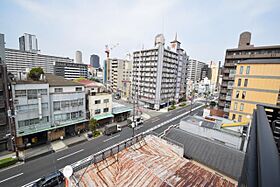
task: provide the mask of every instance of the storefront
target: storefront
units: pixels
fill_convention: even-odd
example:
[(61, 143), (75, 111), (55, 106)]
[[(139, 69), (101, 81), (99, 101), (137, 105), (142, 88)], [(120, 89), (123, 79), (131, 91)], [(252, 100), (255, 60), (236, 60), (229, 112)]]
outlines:
[(130, 112), (133, 110), (130, 108), (125, 106), (122, 106), (118, 107), (114, 107), (112, 110), (112, 112), (114, 116), (114, 122), (121, 122), (127, 120), (127, 119), (130, 115)]
[(113, 119), (114, 116), (110, 113), (106, 114), (104, 114), (92, 117), (98, 122), (99, 126), (102, 126), (112, 123)]

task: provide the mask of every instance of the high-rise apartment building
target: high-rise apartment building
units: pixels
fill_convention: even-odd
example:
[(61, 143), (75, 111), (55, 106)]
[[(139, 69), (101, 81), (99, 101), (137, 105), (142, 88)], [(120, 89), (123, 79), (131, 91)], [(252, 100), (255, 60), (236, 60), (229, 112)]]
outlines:
[[(202, 80), (202, 70), (203, 68), (206, 64), (200, 61), (194, 59), (190, 59), (187, 66), (187, 75), (186, 73), (187, 77), (186, 76), (187, 80), (191, 80), (195, 83), (196, 83)], [(206, 71), (204, 75), (205, 77), (206, 75)]]
[(127, 100), (130, 96), (131, 92), (132, 72), (132, 61), (121, 59), (109, 59), (110, 69), (110, 77), (109, 79), (111, 80), (109, 88), (113, 93), (117, 93), (122, 97), (126, 98)]
[(228, 49), (226, 50), (224, 67), (222, 73), (223, 76), (221, 86), (219, 100), (218, 105), (219, 109), (225, 112), (224, 116), (228, 116), (231, 104), (232, 96), (232, 91), (234, 84), (234, 79), (236, 72), (236, 65), (240, 62), (245, 60), (254, 59), (269, 59), (280, 58), (280, 45), (268, 46), (262, 46), (256, 47), (253, 45), (251, 45), (251, 32), (244, 32), (240, 34), (238, 48)]
[(132, 94), (134, 100), (138, 100), (142, 102), (146, 105), (157, 110), (163, 107), (167, 106), (174, 100), (178, 102), (181, 96), (185, 94), (186, 83), (185, 82), (185, 71), (188, 57), (186, 53), (180, 46), (180, 41), (179, 43), (175, 37), (175, 41), (171, 42), (171, 48), (169, 47), (165, 48), (165, 40), (163, 34), (158, 34), (155, 39), (155, 44), (154, 48), (137, 51), (133, 53), (133, 79)]
[(38, 46), (38, 42), (36, 36), (31, 34), (25, 33), (24, 34), (24, 35), (19, 38), (19, 49), (22, 51), (26, 51), (36, 53), (39, 51)]
[(98, 55), (93, 54), (93, 55), (90, 56), (90, 65), (94, 68), (100, 68), (100, 59)]
[(208, 78), (210, 80), (212, 75), (211, 74), (211, 69), (208, 64), (204, 64), (201, 70), (201, 80), (204, 80), (204, 78)]
[(54, 73), (54, 63), (57, 62), (73, 63), (73, 59), (71, 59), (68, 57), (60, 57), (35, 53), (13, 49), (10, 49), (6, 48), (5, 51), (6, 57), (5, 57), (8, 71), (15, 75), (16, 76), (20, 76), (20, 74), (25, 73), (26, 73), (26, 69), (30, 69), (34, 67), (41, 67), (44, 71), (46, 73)]
[(251, 116), (253, 114), (253, 110), (256, 109), (256, 105), (259, 104), (280, 105), (280, 58), (276, 59), (255, 59), (242, 61), (239, 63), (237, 65), (234, 84), (232, 95), (232, 99), (229, 118), (233, 120), (244, 121), (248, 121), (247, 116)]
[(77, 63), (81, 63), (79, 64), (83, 63), (82, 56), (82, 52), (80, 51), (76, 51), (75, 56), (75, 62)]

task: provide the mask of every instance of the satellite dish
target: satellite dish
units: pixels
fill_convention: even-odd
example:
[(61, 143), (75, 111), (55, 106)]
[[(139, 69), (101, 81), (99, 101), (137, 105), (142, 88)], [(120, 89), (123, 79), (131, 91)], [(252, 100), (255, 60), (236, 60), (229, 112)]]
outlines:
[(68, 165), (66, 166), (65, 166), (63, 170), (63, 174), (66, 178), (70, 178), (73, 173), (73, 169), (72, 166)]

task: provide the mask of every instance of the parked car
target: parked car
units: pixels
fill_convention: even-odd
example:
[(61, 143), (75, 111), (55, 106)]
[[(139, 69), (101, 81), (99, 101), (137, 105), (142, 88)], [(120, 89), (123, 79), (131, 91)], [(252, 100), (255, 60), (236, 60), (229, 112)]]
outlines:
[(121, 130), (121, 128), (118, 124), (114, 123), (112, 124), (106, 125), (105, 128), (105, 133), (106, 135), (110, 135), (114, 133), (122, 131)]
[(65, 179), (63, 174), (59, 171), (55, 171), (57, 172), (54, 172), (48, 175), (43, 177), (39, 180), (33, 184), (33, 187), (52, 187), (59, 186), (59, 185), (64, 183)]

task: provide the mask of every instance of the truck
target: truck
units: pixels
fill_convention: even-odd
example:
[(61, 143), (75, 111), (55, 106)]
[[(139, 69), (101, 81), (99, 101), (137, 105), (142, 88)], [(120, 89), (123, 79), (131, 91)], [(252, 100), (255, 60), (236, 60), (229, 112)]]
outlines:
[(121, 130), (121, 128), (118, 124), (114, 123), (113, 124), (109, 124), (105, 126), (105, 134), (108, 135), (114, 134), (114, 133), (122, 131)]
[(135, 116), (135, 119), (134, 117), (135, 122), (133, 122), (133, 117), (128, 118), (127, 123), (128, 121), (128, 126), (132, 128), (134, 128), (143, 124), (143, 118), (140, 116)]

